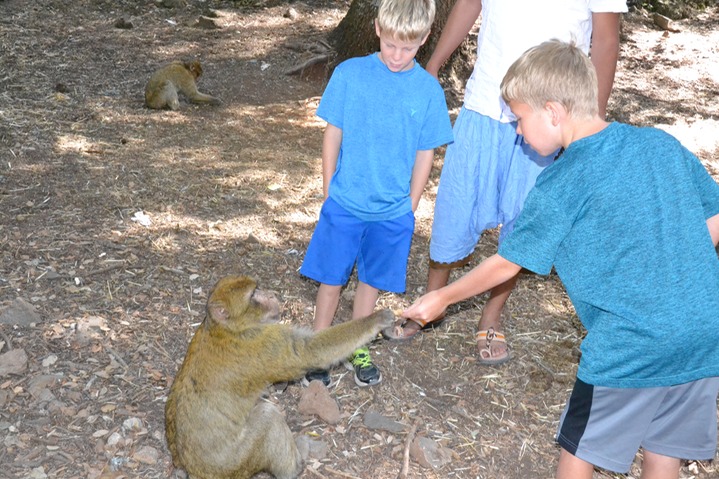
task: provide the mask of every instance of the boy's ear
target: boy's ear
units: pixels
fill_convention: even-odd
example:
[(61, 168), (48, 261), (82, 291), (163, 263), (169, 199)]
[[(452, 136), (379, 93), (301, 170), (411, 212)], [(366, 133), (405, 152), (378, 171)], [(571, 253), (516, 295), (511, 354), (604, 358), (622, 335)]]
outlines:
[(566, 112), (563, 106), (557, 102), (552, 101), (548, 101), (545, 105), (545, 109), (551, 117), (551, 121), (553, 126), (557, 126), (562, 118), (564, 117)]
[(424, 44), (427, 40), (430, 35), (431, 31), (429, 32), (428, 32), (422, 40), (420, 44), (421, 45), (419, 46), (424, 45)]
[(377, 19), (375, 19), (374, 22), (376, 34), (379, 38), (381, 35), (381, 30)]

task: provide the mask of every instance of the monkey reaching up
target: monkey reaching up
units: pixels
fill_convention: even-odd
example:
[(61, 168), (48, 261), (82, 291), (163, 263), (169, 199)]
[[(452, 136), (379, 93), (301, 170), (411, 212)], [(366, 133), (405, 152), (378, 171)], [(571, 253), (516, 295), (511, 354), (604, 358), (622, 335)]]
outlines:
[(161, 109), (168, 107), (172, 110), (179, 109), (178, 91), (186, 96), (191, 103), (204, 103), (214, 105), (220, 105), (220, 100), (212, 96), (199, 92), (196, 85), (196, 81), (203, 71), (199, 61), (189, 62), (173, 62), (157, 71), (150, 78), (145, 89), (145, 103), (148, 108)]
[(245, 276), (231, 276), (222, 279), (216, 284), (209, 298), (205, 318), (193, 336), (183, 363), (172, 385), (165, 408), (166, 436), (174, 465), (185, 470), (191, 479), (249, 478), (265, 470), (280, 479), (296, 478), (302, 470), (302, 462), (290, 429), (279, 411), (270, 403), (258, 401), (264, 388), (273, 383), (295, 379), (302, 376), (308, 369), (323, 369), (347, 357), (357, 348), (373, 339), (381, 329), (393, 325), (394, 315), (387, 309), (367, 317), (346, 322), (315, 333), (275, 322), (279, 317), (279, 304), (274, 296), (258, 289), (255, 280)]

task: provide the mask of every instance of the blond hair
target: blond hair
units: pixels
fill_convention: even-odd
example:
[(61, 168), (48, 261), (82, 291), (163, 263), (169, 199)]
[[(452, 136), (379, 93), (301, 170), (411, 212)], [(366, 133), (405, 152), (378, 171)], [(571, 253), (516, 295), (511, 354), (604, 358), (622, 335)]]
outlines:
[(435, 15), (435, 0), (381, 0), (379, 7), (377, 18), (377, 22), (380, 30), (397, 39), (403, 41), (411, 41), (424, 39), (430, 31)]
[(591, 117), (598, 114), (598, 91), (596, 71), (588, 56), (573, 44), (554, 39), (531, 48), (524, 53), (510, 66), (501, 83), (501, 94), (505, 102), (515, 101), (527, 104), (535, 109), (543, 108), (547, 102), (557, 102), (563, 106), (572, 117), (578, 118)]

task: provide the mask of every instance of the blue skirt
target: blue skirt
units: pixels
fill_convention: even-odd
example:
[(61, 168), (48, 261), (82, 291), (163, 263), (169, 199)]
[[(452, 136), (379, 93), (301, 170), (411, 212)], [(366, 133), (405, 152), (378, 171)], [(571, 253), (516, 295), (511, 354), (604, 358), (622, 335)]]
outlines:
[(533, 151), (516, 132), (516, 122), (503, 123), (462, 107), (453, 127), (455, 141), (447, 149), (438, 187), (430, 247), (430, 259), (439, 263), (453, 263), (467, 258), (473, 251), (483, 231), (502, 225), (500, 241), (511, 231), (528, 193), (534, 185), (538, 174), (555, 159), (556, 154), (544, 157)]

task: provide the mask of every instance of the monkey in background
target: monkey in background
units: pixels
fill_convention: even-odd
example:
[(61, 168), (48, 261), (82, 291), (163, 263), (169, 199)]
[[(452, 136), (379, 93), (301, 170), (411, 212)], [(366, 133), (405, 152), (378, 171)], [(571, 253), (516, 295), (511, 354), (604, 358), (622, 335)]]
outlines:
[(221, 104), (220, 100), (212, 96), (199, 92), (196, 85), (196, 80), (201, 76), (203, 71), (200, 62), (196, 61), (184, 62), (175, 61), (155, 72), (150, 78), (145, 89), (145, 103), (148, 108), (161, 109), (168, 107), (172, 110), (179, 109), (178, 91), (186, 96), (189, 101), (193, 103), (217, 105)]
[(357, 348), (373, 339), (380, 330), (393, 324), (394, 316), (389, 310), (379, 311), (368, 317), (348, 321), (316, 333), (276, 322), (279, 318), (279, 303), (274, 296), (259, 289), (252, 278), (245, 276), (231, 276), (220, 279), (209, 296), (205, 318), (193, 336), (183, 363), (171, 387), (165, 410), (166, 438), (175, 466), (184, 469), (191, 479), (249, 478), (260, 472), (269, 472), (279, 479), (297, 478), (302, 469), (302, 460), (291, 431), (278, 409), (270, 403), (258, 401), (264, 388), (273, 383), (292, 380), (302, 376), (309, 369), (326, 368), (347, 357)]

